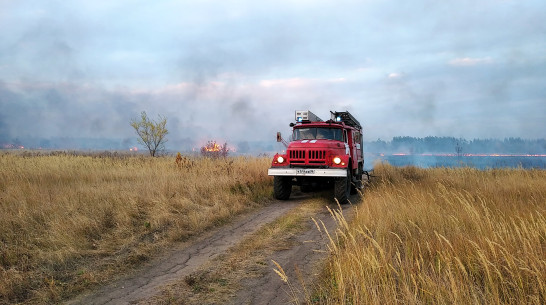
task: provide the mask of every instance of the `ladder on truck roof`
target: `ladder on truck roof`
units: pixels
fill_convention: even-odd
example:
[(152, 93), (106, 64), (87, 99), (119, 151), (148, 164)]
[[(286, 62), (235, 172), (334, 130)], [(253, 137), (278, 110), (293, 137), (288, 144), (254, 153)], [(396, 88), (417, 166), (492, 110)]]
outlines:
[(343, 122), (347, 125), (353, 127), (361, 129), (362, 128), (360, 124), (348, 111), (340, 112), (334, 112), (330, 111), (331, 113), (331, 119), (336, 122)]

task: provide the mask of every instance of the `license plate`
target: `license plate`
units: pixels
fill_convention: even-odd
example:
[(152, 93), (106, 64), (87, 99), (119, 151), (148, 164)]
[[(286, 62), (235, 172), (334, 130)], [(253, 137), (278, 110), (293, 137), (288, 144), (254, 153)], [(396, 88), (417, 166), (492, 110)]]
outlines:
[(296, 174), (302, 174), (300, 175), (310, 174), (314, 174), (315, 172), (315, 170), (313, 169), (297, 169), (296, 172)]

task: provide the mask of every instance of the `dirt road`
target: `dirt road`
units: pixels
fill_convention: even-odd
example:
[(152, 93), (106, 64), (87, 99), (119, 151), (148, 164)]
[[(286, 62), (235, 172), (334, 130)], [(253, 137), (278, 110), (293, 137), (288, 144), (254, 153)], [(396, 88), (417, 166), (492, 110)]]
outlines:
[[(323, 260), (327, 255), (327, 237), (323, 231), (319, 231), (312, 220), (308, 219), (309, 225), (305, 231), (295, 237), (294, 246), (288, 249), (276, 252), (269, 258), (268, 263), (269, 267), (261, 278), (257, 278), (247, 279), (235, 298), (232, 300), (232, 304), (247, 304), (272, 305), (304, 302), (308, 294), (312, 293), (313, 283), (321, 271)], [(335, 222), (326, 208), (325, 208), (313, 217), (321, 226), (323, 223), (330, 233), (334, 231), (336, 226)], [(272, 261), (279, 263), (290, 280), (290, 286), (281, 280), (280, 276), (271, 271), (278, 268)], [(344, 213), (348, 213), (352, 206), (347, 205), (343, 207)]]
[[(269, 205), (237, 218), (229, 224), (211, 231), (196, 239), (183, 244), (149, 263), (139, 270), (125, 276), (119, 280), (92, 293), (88, 293), (70, 301), (66, 304), (148, 304), (163, 303), (154, 298), (162, 289), (172, 283), (179, 282), (203, 266), (239, 243), (245, 238), (258, 230), (264, 225), (272, 222), (296, 207), (310, 197), (297, 192), (290, 200), (281, 202), (275, 201)], [(305, 231), (294, 237), (293, 246), (289, 249), (275, 252), (265, 260), (270, 265), (264, 266), (263, 276), (256, 278), (242, 279), (241, 288), (234, 295), (230, 296), (230, 303), (237, 304), (285, 304), (291, 301), (291, 295), (287, 293), (288, 287), (271, 269), (277, 267), (270, 261), (274, 260), (281, 264), (291, 279), (297, 279), (296, 270), (300, 273), (302, 279), (311, 279), (316, 271), (317, 264), (326, 255), (325, 248), (325, 240), (309, 217), (306, 221), (312, 223), (305, 226)], [(320, 220), (331, 230), (336, 226), (326, 207), (316, 214), (315, 219)], [(300, 296), (304, 295), (304, 290), (296, 280), (292, 288), (301, 290)], [(168, 303), (175, 304), (186, 304), (185, 300), (176, 300)]]

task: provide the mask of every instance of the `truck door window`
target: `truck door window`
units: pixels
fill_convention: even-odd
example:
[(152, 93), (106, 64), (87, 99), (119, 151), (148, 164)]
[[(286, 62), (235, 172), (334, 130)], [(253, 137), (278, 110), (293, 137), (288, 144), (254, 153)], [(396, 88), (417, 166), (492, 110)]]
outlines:
[(357, 131), (355, 132), (354, 133), (354, 142), (357, 146), (357, 149), (361, 149), (361, 133)]

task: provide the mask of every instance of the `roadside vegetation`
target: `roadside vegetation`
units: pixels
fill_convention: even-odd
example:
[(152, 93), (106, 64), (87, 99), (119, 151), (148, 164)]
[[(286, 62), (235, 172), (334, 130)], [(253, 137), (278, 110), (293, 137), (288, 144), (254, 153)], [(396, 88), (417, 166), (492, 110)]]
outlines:
[(356, 213), (349, 223), (338, 213), (339, 230), (331, 233), (330, 257), (322, 279), (309, 303), (336, 304), (546, 304), (546, 170), (496, 169), (482, 171), (469, 168), (453, 168), (420, 169), (412, 167), (396, 168), (384, 163), (375, 166), (376, 177), (365, 193), (361, 204), (355, 207)]
[(170, 244), (187, 239), (211, 227), (224, 223), (234, 216), (261, 204), (271, 197), (272, 179), (265, 174), (270, 162), (269, 158), (255, 158), (235, 157), (213, 159), (209, 158), (167, 157), (154, 158), (107, 153), (103, 154), (83, 155), (64, 153), (37, 154), (29, 153), (1, 153), (0, 161), (0, 304), (25, 303), (56, 303), (99, 283), (106, 281), (132, 268)]

